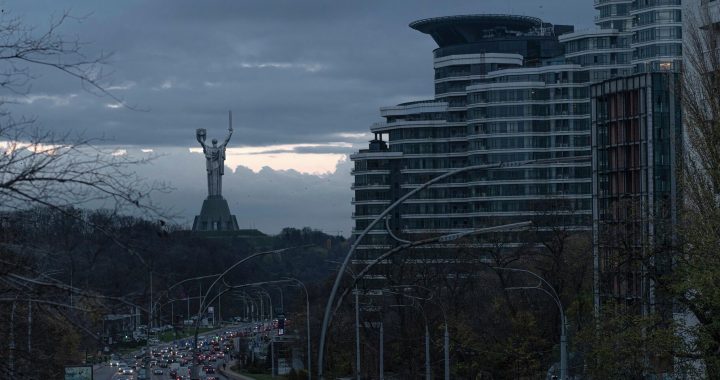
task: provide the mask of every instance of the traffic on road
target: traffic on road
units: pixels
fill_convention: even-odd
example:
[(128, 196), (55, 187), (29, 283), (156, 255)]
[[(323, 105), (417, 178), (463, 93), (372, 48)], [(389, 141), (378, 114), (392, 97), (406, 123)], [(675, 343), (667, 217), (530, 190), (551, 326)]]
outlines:
[[(182, 339), (171, 343), (151, 344), (139, 351), (123, 356), (114, 355), (109, 361), (95, 368), (93, 374), (95, 380), (188, 380), (192, 379), (209, 380), (223, 380), (228, 379), (220, 373), (220, 369), (230, 365), (230, 356), (234, 349), (233, 344), (233, 338), (250, 334), (257, 334), (261, 333), (255, 324), (242, 324), (204, 333), (198, 337), (196, 358), (193, 349), (193, 338)], [(197, 372), (193, 378), (193, 370)]]

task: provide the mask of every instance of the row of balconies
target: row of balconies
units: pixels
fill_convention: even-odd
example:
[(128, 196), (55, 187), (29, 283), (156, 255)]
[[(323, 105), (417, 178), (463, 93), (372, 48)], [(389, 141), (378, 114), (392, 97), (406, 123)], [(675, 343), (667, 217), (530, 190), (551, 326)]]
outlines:
[(645, 5), (637, 0), (594, 0), (594, 5), (595, 7), (603, 5), (620, 4), (628, 4), (632, 10), (649, 8), (659, 6), (677, 6), (681, 5), (681, 0), (652, 0)]

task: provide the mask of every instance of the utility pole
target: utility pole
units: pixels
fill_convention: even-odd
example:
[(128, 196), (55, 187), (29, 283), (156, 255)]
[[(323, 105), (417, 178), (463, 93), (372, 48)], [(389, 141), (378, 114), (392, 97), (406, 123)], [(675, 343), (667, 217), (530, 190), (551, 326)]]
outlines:
[(150, 301), (149, 310), (148, 323), (146, 329), (146, 354), (149, 355), (151, 351), (150, 348), (150, 330), (152, 327), (153, 301), (152, 286), (152, 268), (149, 271), (150, 280), (149, 278), (150, 288)]
[(356, 341), (356, 380), (360, 380), (361, 376), (361, 367), (360, 346), (360, 340), (359, 317), (359, 296), (357, 286), (355, 286), (355, 319)]
[(430, 337), (429, 328), (426, 319), (425, 324), (425, 364), (426, 376), (426, 380), (431, 380), (430, 354)]
[(449, 344), (449, 335), (447, 321), (445, 322), (444, 341), (444, 378), (445, 380), (449, 380), (450, 378), (450, 371)]
[(9, 361), (10, 379), (15, 380), (14, 356), (14, 352), (16, 347), (15, 344), (15, 340), (14, 325), (16, 306), (16, 302), (13, 302), (11, 311), (10, 332), (9, 356), (8, 363)]
[(147, 325), (148, 330), (146, 334), (149, 339), (149, 330), (152, 326), (153, 318), (153, 293), (152, 274), (152, 270), (149, 272), (150, 276), (150, 280), (149, 278), (150, 286), (150, 305), (149, 312), (148, 327)]
[(31, 352), (32, 344), (32, 301), (28, 299), (28, 335), (27, 348), (29, 354)]
[(271, 376), (274, 380), (276, 371), (275, 370), (275, 363), (274, 344), (274, 338), (271, 334), (271, 340), (270, 344), (271, 348)]
[(379, 356), (379, 378), (380, 380), (384, 380), (384, 325), (382, 321), (380, 323), (380, 333)]

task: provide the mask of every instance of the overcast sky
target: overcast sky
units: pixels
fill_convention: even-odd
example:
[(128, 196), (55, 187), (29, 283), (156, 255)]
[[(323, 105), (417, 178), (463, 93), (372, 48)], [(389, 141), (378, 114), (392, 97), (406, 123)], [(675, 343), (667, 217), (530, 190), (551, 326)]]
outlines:
[(592, 0), (508, 0), (444, 1), (376, 0), (349, 1), (329, 0), (226, 0), (222, 1), (154, 0), (96, 1), (21, 0), (1, 2), (3, 10), (42, 30), (53, 18), (67, 10), (83, 19), (68, 22), (61, 31), (88, 43), (86, 53), (113, 52), (107, 69), (112, 73), (108, 87), (136, 110), (120, 106), (110, 98), (89, 94), (78, 82), (50, 72), (40, 71), (29, 93), (12, 106), (12, 113), (37, 117), (40, 127), (61, 131), (83, 132), (87, 136), (103, 136), (108, 144), (127, 150), (129, 154), (158, 154), (162, 156), (140, 173), (169, 182), (176, 190), (158, 201), (178, 211), (178, 222), (187, 224), (198, 211), (206, 194), (204, 157), (189, 150), (196, 147), (195, 128), (207, 128), (209, 139), (225, 137), (228, 110), (233, 110), (235, 132), (231, 141), (223, 191), (242, 227), (254, 226), (264, 232), (275, 233), (285, 226), (318, 228), (327, 232), (349, 234), (352, 223), (350, 163), (345, 156), (366, 144), (370, 124), (380, 121), (378, 107), (433, 96), (432, 50), (436, 47), (431, 38), (408, 27), (409, 22), (423, 18), (461, 14), (508, 13), (535, 16), (556, 24), (573, 24), (577, 30), (592, 28), (594, 12)]

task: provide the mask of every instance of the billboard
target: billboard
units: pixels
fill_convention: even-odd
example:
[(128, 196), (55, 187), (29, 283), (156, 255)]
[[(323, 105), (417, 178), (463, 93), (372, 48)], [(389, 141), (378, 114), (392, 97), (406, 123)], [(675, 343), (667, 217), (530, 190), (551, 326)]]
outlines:
[(65, 373), (64, 380), (93, 380), (93, 371), (92, 366), (65, 366)]

